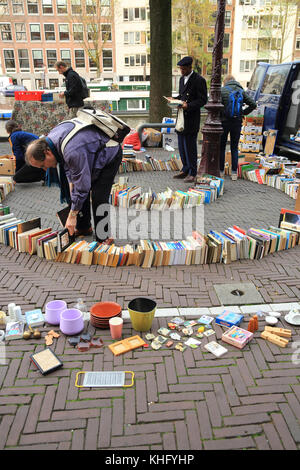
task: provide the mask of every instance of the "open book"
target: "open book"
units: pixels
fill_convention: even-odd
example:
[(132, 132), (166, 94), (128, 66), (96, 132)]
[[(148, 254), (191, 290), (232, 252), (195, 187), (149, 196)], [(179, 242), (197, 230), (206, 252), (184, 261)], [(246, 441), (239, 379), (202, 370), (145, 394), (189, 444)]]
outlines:
[(164, 98), (168, 101), (168, 105), (173, 108), (176, 107), (180, 106), (184, 103), (182, 102), (184, 101), (170, 97), (168, 97), (164, 96)]

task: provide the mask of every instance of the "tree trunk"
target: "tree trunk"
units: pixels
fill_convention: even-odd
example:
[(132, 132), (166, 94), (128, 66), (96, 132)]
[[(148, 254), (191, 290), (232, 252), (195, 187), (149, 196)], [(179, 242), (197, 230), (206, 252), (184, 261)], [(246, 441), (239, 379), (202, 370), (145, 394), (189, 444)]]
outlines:
[(172, 28), (171, 13), (171, 0), (150, 0), (150, 62), (151, 66), (150, 79), (150, 113), (149, 120), (153, 123), (161, 122), (163, 117), (167, 116), (171, 116), (172, 111), (167, 105), (163, 96), (171, 96), (172, 90), (172, 36), (171, 32)]

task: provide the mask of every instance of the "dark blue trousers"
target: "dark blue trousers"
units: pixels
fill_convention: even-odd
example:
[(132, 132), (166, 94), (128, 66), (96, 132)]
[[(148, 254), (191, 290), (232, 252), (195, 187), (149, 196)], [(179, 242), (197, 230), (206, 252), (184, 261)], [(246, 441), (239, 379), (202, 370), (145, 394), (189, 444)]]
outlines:
[(178, 133), (178, 146), (181, 159), (183, 166), (182, 171), (187, 174), (193, 176), (197, 176), (197, 138), (198, 132), (194, 134), (186, 134)]
[(228, 134), (230, 134), (230, 142), (232, 165), (232, 171), (235, 172), (237, 171), (238, 161), (238, 146), (240, 137), (242, 122), (240, 119), (232, 119), (231, 121), (227, 120), (222, 122), (223, 129), (224, 131), (221, 137), (220, 160), (220, 171), (223, 172), (224, 170), (225, 159), (226, 143), (227, 145)]

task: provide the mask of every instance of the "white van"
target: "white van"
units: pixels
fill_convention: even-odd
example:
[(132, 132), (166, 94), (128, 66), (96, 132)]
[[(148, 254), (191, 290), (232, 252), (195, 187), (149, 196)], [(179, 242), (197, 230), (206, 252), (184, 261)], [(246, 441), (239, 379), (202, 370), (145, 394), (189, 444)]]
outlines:
[(13, 84), (13, 81), (11, 77), (5, 76), (0, 76), (0, 92), (1, 92), (3, 88), (11, 84)]

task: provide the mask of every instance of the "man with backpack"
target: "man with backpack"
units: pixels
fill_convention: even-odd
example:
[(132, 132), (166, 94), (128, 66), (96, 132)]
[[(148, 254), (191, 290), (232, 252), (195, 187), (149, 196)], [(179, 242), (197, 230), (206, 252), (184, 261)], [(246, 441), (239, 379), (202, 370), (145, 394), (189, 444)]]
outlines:
[[(242, 117), (251, 113), (256, 107), (255, 101), (246, 93), (241, 85), (237, 82), (233, 76), (227, 75), (223, 81), (224, 86), (221, 89), (221, 97), (224, 107), (221, 113), (221, 119), (224, 132), (221, 137), (220, 162), (220, 173), (222, 177), (224, 174), (225, 154), (228, 134), (230, 134), (231, 159), (232, 167), (232, 180), (237, 180), (238, 152), (238, 146), (240, 137), (242, 122)], [(244, 104), (248, 105), (244, 110), (243, 107)]]
[(89, 125), (68, 137), (74, 129), (73, 121), (64, 121), (51, 130), (47, 136), (34, 141), (27, 147), (26, 156), (26, 162), (35, 167), (45, 170), (57, 169), (61, 194), (61, 202), (66, 202), (71, 206), (68, 218), (65, 226), (71, 235), (77, 236), (82, 235), (87, 236), (93, 233), (91, 222), (91, 212), (90, 203), (92, 202), (93, 218), (97, 241), (101, 242), (110, 236), (108, 203), (112, 186), (122, 160), (122, 147), (117, 141), (113, 142), (105, 133), (95, 126)]
[(88, 96), (86, 83), (84, 79), (75, 71), (64, 62), (59, 60), (55, 65), (56, 69), (60, 75), (64, 75), (65, 79), (66, 90), (58, 95), (61, 98), (65, 97), (66, 103), (69, 109), (69, 117), (72, 118), (76, 117), (79, 108), (84, 107), (84, 101), (82, 100)]

